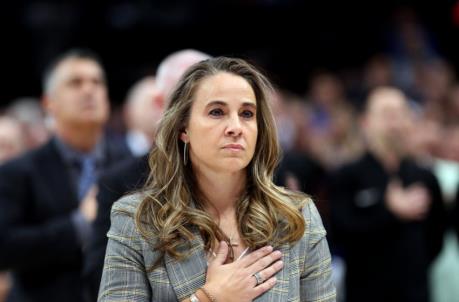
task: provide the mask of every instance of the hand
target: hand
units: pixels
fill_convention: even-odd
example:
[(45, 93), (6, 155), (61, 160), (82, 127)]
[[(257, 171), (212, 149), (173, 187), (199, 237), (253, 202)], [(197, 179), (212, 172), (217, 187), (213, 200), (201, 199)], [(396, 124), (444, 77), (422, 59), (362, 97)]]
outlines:
[[(273, 251), (273, 247), (267, 246), (259, 249), (240, 259), (228, 264), (225, 263), (229, 248), (226, 242), (220, 242), (216, 259), (208, 265), (205, 288), (220, 302), (233, 301), (251, 301), (274, 286), (276, 282), (275, 274), (282, 269), (284, 263), (280, 260), (282, 256), (281, 251)], [(265, 281), (257, 285), (257, 280), (253, 275), (258, 272), (260, 276)]]
[(81, 203), (79, 209), (82, 214), (88, 222), (92, 223), (95, 219), (97, 214), (98, 204), (96, 198), (98, 190), (97, 186), (93, 186), (88, 192)]
[(428, 212), (431, 201), (428, 192), (425, 187), (419, 184), (414, 184), (405, 189), (401, 187), (400, 183), (395, 181), (391, 181), (388, 186), (386, 193), (386, 202), (389, 209), (391, 211), (399, 218), (406, 221), (418, 221), (424, 219)]

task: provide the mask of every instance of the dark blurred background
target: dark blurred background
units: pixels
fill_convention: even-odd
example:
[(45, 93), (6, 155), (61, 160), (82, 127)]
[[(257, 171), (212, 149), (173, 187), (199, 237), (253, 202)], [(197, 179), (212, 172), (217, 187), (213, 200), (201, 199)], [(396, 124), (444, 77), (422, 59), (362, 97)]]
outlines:
[(405, 20), (411, 18), (422, 23), (433, 47), (457, 69), (459, 65), (458, 46), (458, 16), (454, 17), (455, 5), (453, 1), (431, 1), (427, 3), (415, 1), (367, 1), (354, 4), (350, 1), (251, 0), (239, 1), (158, 0), (154, 1), (84, 1), (4, 1), (0, 11), (1, 45), (1, 76), (0, 104), (5, 105), (15, 98), (23, 96), (38, 96), (41, 92), (40, 76), (45, 63), (62, 51), (72, 47), (88, 47), (99, 53), (107, 70), (112, 103), (118, 104), (122, 102), (126, 92), (132, 83), (147, 73), (153, 73), (158, 63), (166, 55), (181, 48), (195, 48), (214, 55), (235, 55), (251, 59), (264, 68), (279, 86), (301, 94), (305, 92), (309, 73), (325, 68), (334, 72), (349, 72), (362, 66), (372, 54), (394, 50), (393, 36), (401, 19)]

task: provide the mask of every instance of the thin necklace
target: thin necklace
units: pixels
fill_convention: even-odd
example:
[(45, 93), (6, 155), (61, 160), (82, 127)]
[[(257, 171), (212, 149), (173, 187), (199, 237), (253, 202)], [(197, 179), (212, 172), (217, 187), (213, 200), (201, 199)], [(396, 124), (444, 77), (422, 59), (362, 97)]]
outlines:
[[(236, 261), (240, 259), (249, 251), (249, 247), (246, 247), (246, 248), (239, 256)], [(217, 254), (212, 250), (210, 250), (211, 253), (213, 257), (217, 257)], [(209, 264), (208, 261), (207, 264)]]
[(238, 241), (233, 241), (233, 238), (235, 234), (235, 232), (233, 232), (231, 236), (229, 238), (229, 245), (235, 247), (239, 246), (239, 245)]

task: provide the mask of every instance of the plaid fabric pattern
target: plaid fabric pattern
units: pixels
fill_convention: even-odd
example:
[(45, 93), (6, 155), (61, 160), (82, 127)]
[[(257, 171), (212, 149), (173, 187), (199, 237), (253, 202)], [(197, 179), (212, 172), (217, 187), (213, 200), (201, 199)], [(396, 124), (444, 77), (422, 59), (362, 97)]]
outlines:
[[(109, 239), (98, 301), (102, 302), (127, 301), (153, 301), (158, 302), (181, 301), (187, 298), (205, 283), (206, 267), (206, 260), (203, 241), (196, 230), (195, 238), (191, 243), (190, 256), (180, 262), (166, 255), (161, 266), (152, 271), (147, 270), (153, 265), (160, 255), (152, 249), (154, 242), (146, 242), (136, 230), (134, 219), (136, 208), (142, 198), (139, 194), (124, 197), (113, 206), (111, 215), (112, 223), (111, 228), (108, 234)], [(274, 288), (260, 296), (255, 301), (268, 302), (300, 301), (329, 302), (336, 301), (336, 295), (331, 274), (331, 259), (325, 233), (319, 213), (311, 200), (303, 211), (307, 226), (304, 236), (295, 245), (285, 245), (280, 248), (283, 254), (284, 268), (276, 274), (277, 282)]]

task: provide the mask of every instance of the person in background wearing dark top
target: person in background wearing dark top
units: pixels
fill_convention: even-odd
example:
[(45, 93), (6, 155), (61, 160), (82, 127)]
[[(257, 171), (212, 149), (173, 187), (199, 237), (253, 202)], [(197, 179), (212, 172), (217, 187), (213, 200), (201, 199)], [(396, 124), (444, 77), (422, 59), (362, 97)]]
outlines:
[(275, 182), (277, 185), (284, 186), (290, 189), (304, 192), (314, 197), (320, 196), (325, 180), (326, 175), (325, 171), (321, 165), (306, 154), (303, 154), (299, 152), (289, 151), (284, 154), (275, 174)]
[(274, 182), (276, 185), (283, 186), (291, 190), (301, 191), (313, 197), (320, 212), (323, 205), (323, 198), (326, 173), (320, 162), (313, 158), (307, 150), (306, 152), (301, 144), (304, 137), (308, 137), (306, 130), (305, 111), (302, 99), (295, 95), (285, 91), (278, 89), (274, 94), (272, 98), (272, 107), (278, 133), (279, 141), (282, 151), (281, 161), (276, 169), (274, 176)]
[(44, 75), (44, 89), (43, 102), (48, 113), (52, 119), (54, 135), (51, 140), (44, 145), (0, 166), (0, 270), (11, 270), (13, 274), (13, 288), (7, 301), (73, 301), (78, 302), (85, 301), (84, 292), (84, 282), (82, 276), (83, 252), (91, 232), (91, 223), (96, 216), (97, 204), (94, 197), (95, 191), (94, 185), (98, 175), (112, 163), (119, 161), (126, 156), (104, 140), (104, 127), (109, 115), (109, 105), (105, 75), (99, 60), (93, 53), (87, 50), (72, 50), (63, 54), (50, 64)]
[(326, 170), (315, 160), (307, 154), (302, 153), (295, 151), (286, 151), (283, 155), (278, 167), (274, 175), (274, 182), (276, 185), (283, 186), (289, 189), (303, 192), (310, 195), (315, 201), (318, 209), (322, 216), (324, 225), (327, 230), (327, 236), (329, 237), (329, 212), (329, 207), (326, 202), (325, 189), (327, 178)]
[(382, 87), (374, 90), (368, 98), (362, 122), (367, 144), (367, 153), (356, 161), (342, 167), (332, 176), (331, 197), (331, 207), (335, 238), (343, 250), (347, 266), (346, 287), (347, 301), (356, 302), (362, 301), (421, 302), (429, 301), (427, 273), (430, 264), (441, 250), (445, 225), (445, 212), (442, 198), (437, 180), (431, 172), (417, 165), (409, 156), (409, 139), (411, 128), (412, 114), (404, 95), (398, 88)]
[[(113, 167), (108, 171), (102, 175), (98, 183), (99, 190), (97, 195), (98, 211), (96, 218), (93, 224), (93, 235), (91, 236), (90, 243), (85, 260), (85, 276), (89, 279), (91, 300), (96, 302), (100, 283), (104, 261), (106, 247), (108, 239), (106, 235), (110, 227), (110, 213), (112, 204), (122, 196), (143, 186), (149, 173), (148, 160), (148, 156), (146, 155), (128, 160)], [(149, 133), (155, 133), (157, 125), (165, 108), (168, 104), (168, 96), (179, 79), (188, 67), (200, 61), (210, 58), (210, 56), (201, 52), (190, 49), (186, 49), (174, 53), (165, 58), (158, 66), (156, 80), (156, 93), (151, 101), (151, 111), (150, 123), (153, 127)]]
[[(26, 141), (24, 132), (22, 130), (20, 122), (16, 119), (8, 115), (0, 115), (0, 164), (12, 159), (20, 155), (27, 150), (25, 141)], [(9, 273), (0, 271), (0, 302), (5, 302), (11, 287), (11, 282)]]

